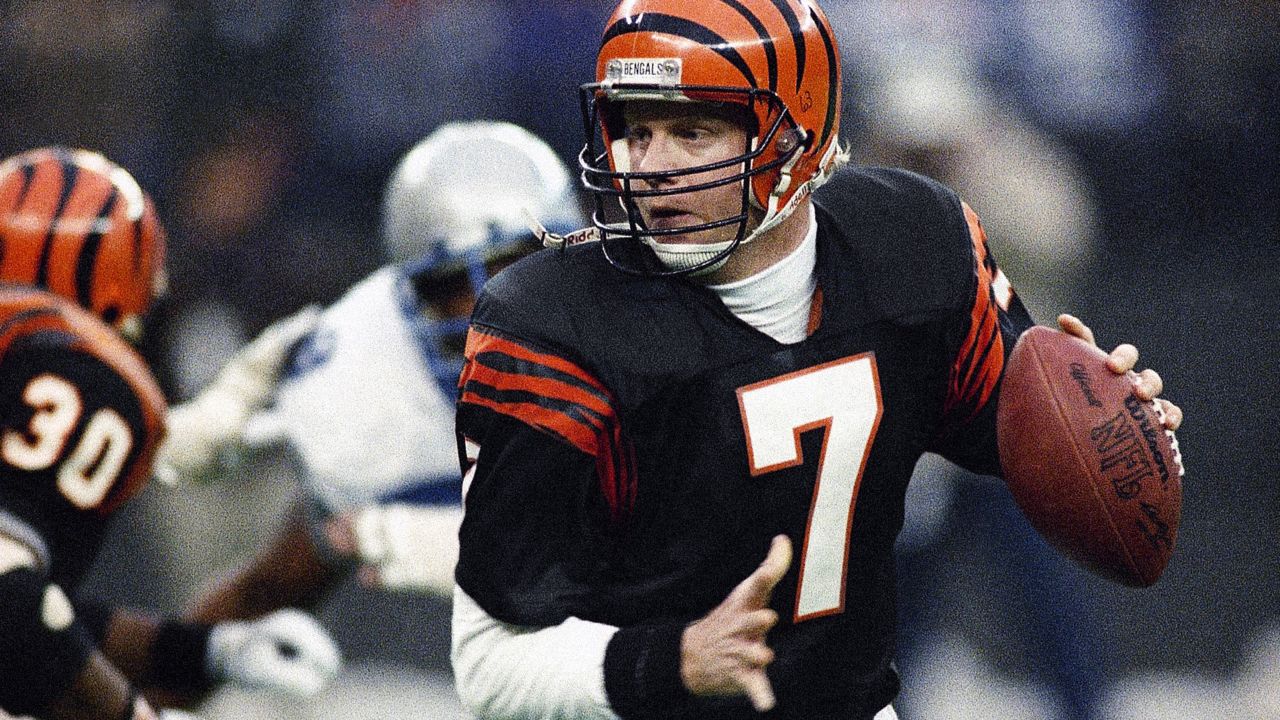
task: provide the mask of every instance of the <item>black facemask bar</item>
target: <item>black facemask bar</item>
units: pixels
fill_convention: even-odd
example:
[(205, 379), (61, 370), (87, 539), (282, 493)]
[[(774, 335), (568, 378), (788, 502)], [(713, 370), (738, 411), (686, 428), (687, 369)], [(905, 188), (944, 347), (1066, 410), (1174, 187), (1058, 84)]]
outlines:
[[(786, 106), (774, 91), (712, 86), (627, 85), (626, 94), (645, 98), (669, 96), (675, 91), (688, 97), (743, 98), (746, 102), (728, 101), (745, 108), (754, 121), (757, 103), (768, 104), (774, 119), (756, 147), (752, 147), (757, 133), (749, 127), (742, 155), (725, 160), (676, 170), (645, 172), (619, 172), (610, 167), (608, 147), (597, 148), (597, 138), (607, 144), (609, 140), (623, 137), (625, 128), (618, 108), (601, 115), (602, 104), (626, 102), (602, 97), (615, 89), (606, 90), (600, 82), (580, 86), (580, 97), (586, 142), (578, 158), (583, 185), (594, 197), (593, 225), (601, 231), (602, 247), (609, 262), (622, 271), (632, 275), (667, 276), (692, 274), (720, 263), (734, 251), (746, 236), (750, 214), (753, 178), (791, 162), (796, 153), (805, 151), (805, 143), (800, 142), (776, 159), (754, 167), (753, 163), (771, 146), (785, 124), (794, 127)], [(645, 227), (635, 199), (686, 194), (736, 183), (742, 186), (741, 208), (738, 214), (693, 225), (652, 230)], [(660, 263), (643, 239), (693, 233), (735, 224), (739, 227), (736, 236), (723, 251), (689, 268), (671, 269)], [(741, 172), (724, 178), (673, 188), (649, 188), (646, 181), (676, 179), (741, 165)], [(616, 202), (625, 213), (625, 223), (607, 221), (606, 212), (610, 201)]]

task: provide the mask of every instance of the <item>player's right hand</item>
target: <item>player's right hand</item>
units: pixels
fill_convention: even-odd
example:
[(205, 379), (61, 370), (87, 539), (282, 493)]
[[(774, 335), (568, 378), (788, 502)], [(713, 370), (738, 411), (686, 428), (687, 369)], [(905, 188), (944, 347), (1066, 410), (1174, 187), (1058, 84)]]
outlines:
[(293, 608), (285, 608), (251, 621), (218, 623), (210, 631), (206, 664), (211, 676), (243, 687), (279, 691), (305, 697), (319, 692), (336, 676), (342, 666), (339, 650), (327, 631), (309, 614)]
[[(1167, 430), (1176, 431), (1183, 421), (1183, 412), (1181, 408), (1167, 399), (1158, 397), (1163, 391), (1163, 380), (1154, 369), (1146, 368), (1139, 372), (1133, 370), (1139, 358), (1139, 352), (1133, 344), (1123, 343), (1108, 353), (1107, 365), (1111, 371), (1117, 374), (1130, 374), (1134, 382), (1134, 393), (1140, 400), (1154, 402), (1160, 422)], [(1093, 330), (1077, 317), (1064, 313), (1057, 317), (1058, 326), (1062, 331), (1079, 338), (1097, 347)]]
[(696, 696), (729, 696), (746, 695), (758, 712), (765, 712), (773, 708), (776, 700), (765, 670), (775, 656), (765, 641), (767, 633), (777, 623), (778, 615), (768, 607), (773, 589), (789, 568), (792, 552), (790, 540), (784, 534), (773, 538), (768, 554), (761, 565), (741, 583), (709, 614), (685, 629), (681, 647), (681, 675), (688, 690)]
[(321, 310), (315, 306), (307, 306), (296, 313), (275, 322), (235, 354), (219, 372), (213, 382), (191, 400), (171, 407), (166, 417), (167, 433), (154, 462), (155, 477), (166, 484), (207, 479), (223, 464), (225, 454), (242, 444), (246, 425), (250, 417), (270, 400), (279, 374), (291, 348), (317, 325)]

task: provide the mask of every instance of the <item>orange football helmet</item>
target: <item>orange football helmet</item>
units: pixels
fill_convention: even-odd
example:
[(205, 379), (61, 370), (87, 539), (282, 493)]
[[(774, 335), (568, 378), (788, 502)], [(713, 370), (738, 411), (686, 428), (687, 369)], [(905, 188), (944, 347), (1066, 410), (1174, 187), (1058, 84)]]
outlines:
[[(623, 0), (607, 23), (597, 61), (596, 82), (581, 86), (581, 96), (587, 144), (579, 158), (584, 183), (596, 196), (595, 223), (607, 240), (612, 237), (648, 241), (657, 236), (682, 234), (738, 223), (738, 236), (704, 262), (658, 274), (687, 273), (719, 265), (735, 247), (785, 219), (800, 200), (829, 178), (846, 156), (839, 143), (841, 68), (835, 37), (824, 13), (813, 0), (737, 0), (721, 2), (689, 2), (685, 0)], [(746, 108), (755, 125), (743, 154), (730, 161), (666, 172), (630, 172), (621, 105), (635, 99), (738, 104)], [(695, 191), (728, 183), (743, 183), (742, 214), (696, 225), (652, 231), (642, 227), (633, 198)], [(650, 188), (642, 181), (687, 176), (739, 164), (743, 171), (723, 180), (685, 188)], [(610, 223), (603, 217), (607, 198), (616, 198), (627, 212), (627, 222)], [(761, 223), (748, 237), (746, 230), (749, 206), (763, 212)], [(603, 143), (603, 152), (596, 148), (597, 135)]]
[(61, 147), (44, 147), (13, 156), (0, 163), (0, 281), (40, 287), (76, 302), (126, 334), (136, 333), (142, 316), (165, 287), (165, 235), (152, 201), (129, 173), (97, 152)]

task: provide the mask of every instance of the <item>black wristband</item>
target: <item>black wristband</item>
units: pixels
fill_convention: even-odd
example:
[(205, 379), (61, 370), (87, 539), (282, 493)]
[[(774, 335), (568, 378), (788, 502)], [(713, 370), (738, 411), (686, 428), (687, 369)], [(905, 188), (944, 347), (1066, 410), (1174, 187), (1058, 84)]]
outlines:
[(172, 620), (164, 622), (159, 628), (151, 652), (150, 671), (148, 681), (163, 688), (185, 693), (199, 693), (209, 690), (217, 679), (210, 677), (206, 667), (206, 658), (211, 625), (200, 623), (189, 623)]
[(693, 698), (685, 686), (681, 674), (681, 644), (685, 624), (663, 624), (628, 627), (617, 631), (607, 645), (604, 662), (604, 682), (607, 697), (613, 710), (622, 718), (670, 718), (688, 714), (692, 709)]

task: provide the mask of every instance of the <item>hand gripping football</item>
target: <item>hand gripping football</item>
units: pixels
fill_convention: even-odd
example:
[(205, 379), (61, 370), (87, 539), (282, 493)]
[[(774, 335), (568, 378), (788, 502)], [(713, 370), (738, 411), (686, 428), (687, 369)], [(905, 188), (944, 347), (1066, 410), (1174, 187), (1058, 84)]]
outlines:
[(1026, 518), (1051, 544), (1089, 570), (1126, 585), (1145, 587), (1154, 583), (1164, 571), (1175, 545), (1181, 510), (1182, 463), (1174, 434), (1162, 427), (1160, 406), (1133, 396), (1132, 374), (1119, 376), (1106, 367), (1103, 351), (1073, 336), (1038, 325), (1025, 332), (1014, 347), (1005, 370), (997, 414), (998, 446), (1006, 482)]

